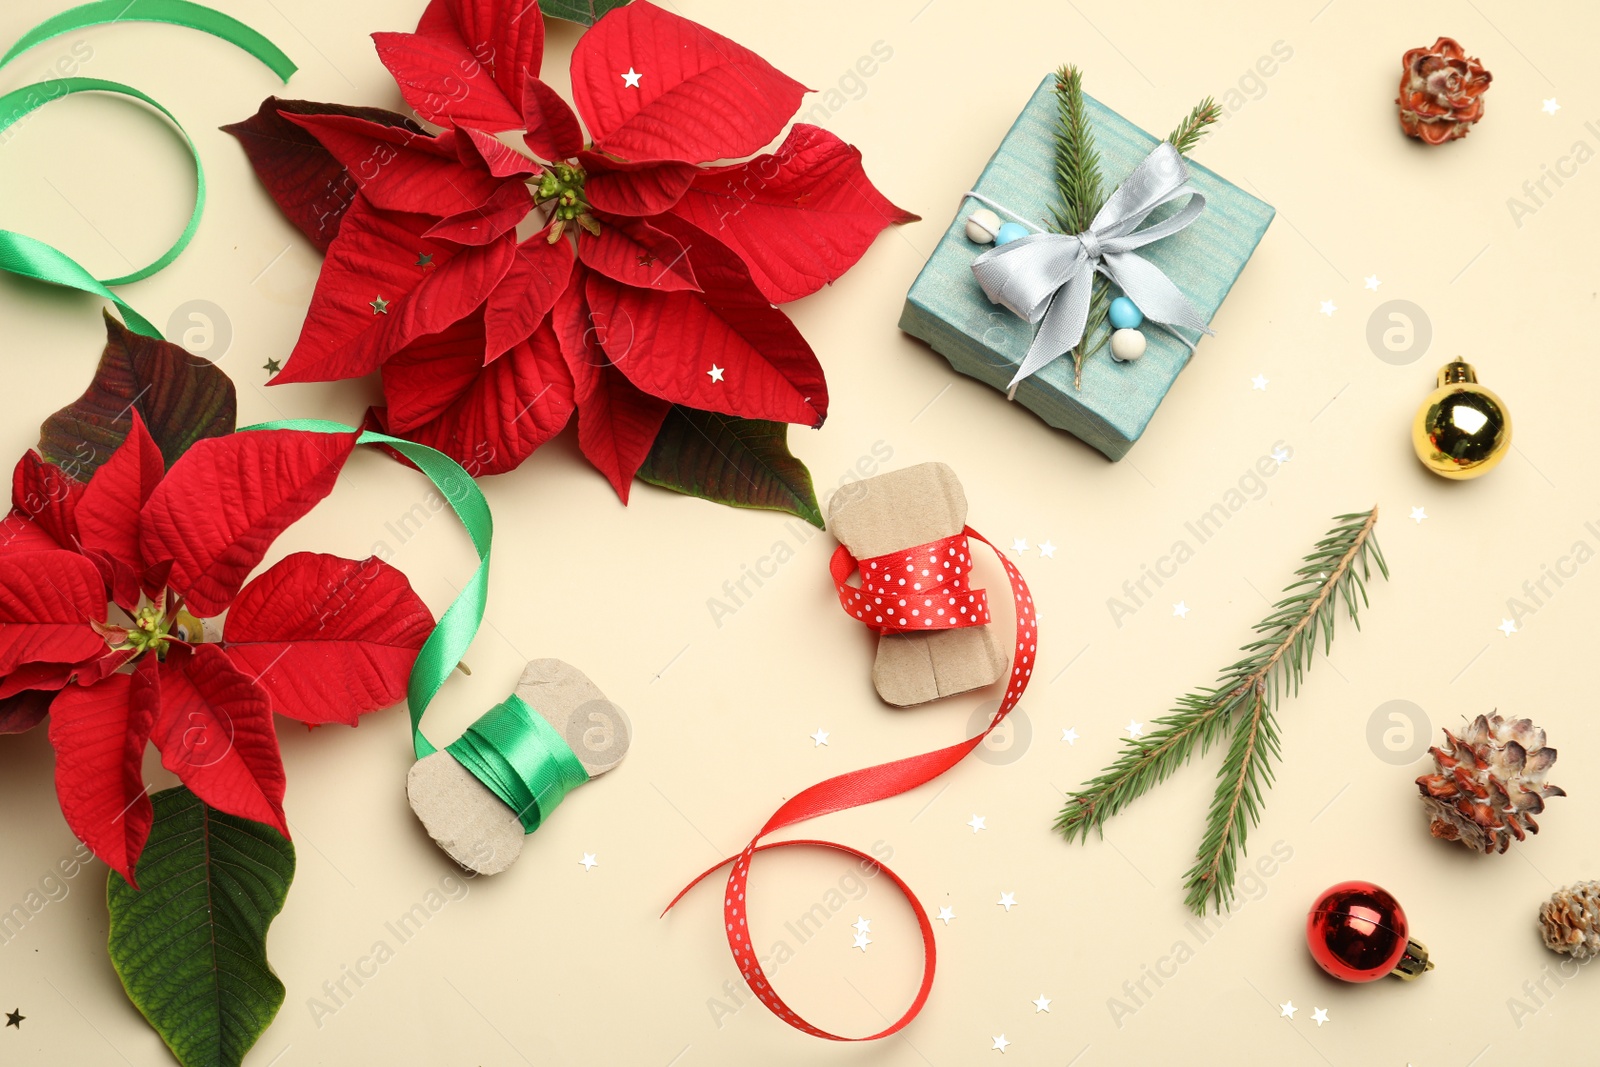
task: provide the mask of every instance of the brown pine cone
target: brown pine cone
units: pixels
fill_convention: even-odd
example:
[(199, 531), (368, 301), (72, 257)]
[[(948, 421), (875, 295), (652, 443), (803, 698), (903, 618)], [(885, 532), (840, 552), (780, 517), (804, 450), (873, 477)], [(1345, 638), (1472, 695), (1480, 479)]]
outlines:
[(1527, 833), (1538, 833), (1539, 827), (1533, 816), (1543, 811), (1545, 797), (1567, 795), (1560, 787), (1545, 783), (1545, 776), (1557, 758), (1557, 750), (1546, 746), (1546, 734), (1528, 719), (1506, 720), (1502, 716), (1478, 716), (1460, 738), (1445, 729), (1446, 744), (1429, 750), (1436, 763), (1436, 773), (1421, 776), (1415, 781), (1431, 817), (1430, 831), (1436, 838), (1455, 840), (1482, 853), (1505, 852), (1513, 840), (1523, 841)]
[(1584, 881), (1558, 890), (1540, 907), (1540, 924), (1545, 946), (1558, 953), (1569, 954), (1575, 959), (1583, 960), (1600, 954), (1600, 881)]

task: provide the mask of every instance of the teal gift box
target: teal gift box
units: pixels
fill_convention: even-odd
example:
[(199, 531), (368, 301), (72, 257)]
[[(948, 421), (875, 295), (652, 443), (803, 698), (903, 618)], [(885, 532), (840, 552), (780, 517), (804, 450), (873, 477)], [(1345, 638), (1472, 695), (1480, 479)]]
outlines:
[[(1115, 363), (1102, 342), (1084, 362), (1081, 388), (1075, 387), (1071, 355), (1056, 359), (1019, 384), (1014, 398), (1053, 426), (1072, 433), (1113, 460), (1122, 459), (1142, 433), (1192, 353), (1180, 341), (1149, 321), (1142, 327), (1148, 346), (1141, 360)], [(990, 302), (970, 270), (974, 258), (994, 245), (977, 245), (965, 236), (966, 217), (981, 204), (967, 197), (908, 293), (899, 328), (927, 342), (957, 370), (1005, 392), (1033, 339), (1034, 327), (1004, 307)], [(1275, 209), (1190, 160), (1190, 186), (1206, 198), (1205, 210), (1186, 229), (1142, 247), (1137, 253), (1161, 269), (1209, 321), (1220, 306), (1273, 219)], [(979, 177), (973, 191), (1027, 219), (1048, 224), (1058, 200), (1053, 166), (1058, 115), (1054, 73), (1045, 78)], [(1105, 191), (1109, 194), (1161, 142), (1085, 94)], [(1174, 204), (1150, 216), (1155, 222), (1178, 208)]]

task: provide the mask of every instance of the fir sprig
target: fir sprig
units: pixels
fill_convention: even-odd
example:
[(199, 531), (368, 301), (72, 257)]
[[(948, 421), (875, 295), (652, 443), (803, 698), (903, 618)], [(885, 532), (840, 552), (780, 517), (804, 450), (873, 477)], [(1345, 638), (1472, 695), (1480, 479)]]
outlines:
[[(1051, 210), (1058, 230), (1072, 235), (1086, 231), (1106, 199), (1099, 167), (1099, 158), (1083, 97), (1081, 70), (1068, 64), (1058, 70), (1055, 87), (1058, 107), (1055, 160), (1059, 204)], [(1105, 343), (1109, 336), (1108, 317), (1110, 298), (1108, 281), (1097, 273), (1092, 280), (1090, 307), (1082, 340), (1071, 352), (1074, 363), (1074, 388), (1081, 388), (1082, 368), (1089, 354)], [(1168, 140), (1182, 153), (1187, 153), (1200, 139), (1207, 128), (1221, 116), (1221, 108), (1208, 96), (1181, 121)]]
[(1098, 155), (1082, 92), (1082, 74), (1076, 67), (1068, 65), (1058, 69), (1056, 85), (1058, 111), (1055, 162), (1060, 202), (1053, 210), (1057, 226), (1063, 233), (1076, 234), (1086, 230), (1104, 202)]
[[(1081, 70), (1068, 64), (1058, 70), (1056, 85), (1058, 116), (1055, 157), (1059, 202), (1052, 212), (1058, 229), (1063, 233), (1076, 234), (1086, 231), (1105, 200), (1097, 152), (1083, 96)], [(1090, 309), (1083, 339), (1071, 352), (1074, 363), (1074, 388), (1081, 388), (1082, 363), (1098, 342), (1096, 338), (1105, 326), (1109, 305), (1106, 280), (1097, 273), (1092, 280)]]
[(1180, 154), (1187, 154), (1201, 139), (1208, 127), (1220, 119), (1222, 110), (1212, 97), (1208, 96), (1193, 109), (1165, 139), (1177, 149)]
[(1105, 821), (1183, 766), (1192, 756), (1231, 734), (1200, 849), (1186, 880), (1187, 904), (1200, 915), (1211, 905), (1220, 910), (1231, 904), (1238, 857), (1244, 854), (1248, 828), (1257, 824), (1280, 744), (1275, 712), (1280, 697), (1297, 692), (1321, 636), (1324, 651), (1330, 649), (1339, 602), (1359, 629), (1359, 608), (1367, 604), (1366, 584), (1373, 566), (1387, 579), (1388, 569), (1373, 533), (1379, 510), (1370, 511), (1343, 516), (1306, 558), (1270, 616), (1255, 626), (1257, 638), (1242, 648), (1243, 658), (1223, 670), (1217, 685), (1182, 696), (1171, 713), (1155, 721), (1152, 732), (1126, 742), (1116, 762), (1070, 795), (1056, 822), (1056, 829), (1069, 839), (1085, 840), (1091, 830), (1103, 831)]

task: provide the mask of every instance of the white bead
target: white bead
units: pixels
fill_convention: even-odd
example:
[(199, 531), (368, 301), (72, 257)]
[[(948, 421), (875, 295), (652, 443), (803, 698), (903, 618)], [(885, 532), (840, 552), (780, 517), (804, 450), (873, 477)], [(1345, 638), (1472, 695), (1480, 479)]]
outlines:
[(1114, 330), (1110, 340), (1111, 355), (1117, 362), (1126, 362), (1138, 360), (1144, 354), (1146, 347), (1146, 338), (1140, 330), (1129, 328)]
[(968, 239), (976, 243), (983, 244), (992, 243), (1001, 225), (1001, 220), (995, 212), (986, 208), (978, 208), (969, 215), (965, 227), (965, 232)]

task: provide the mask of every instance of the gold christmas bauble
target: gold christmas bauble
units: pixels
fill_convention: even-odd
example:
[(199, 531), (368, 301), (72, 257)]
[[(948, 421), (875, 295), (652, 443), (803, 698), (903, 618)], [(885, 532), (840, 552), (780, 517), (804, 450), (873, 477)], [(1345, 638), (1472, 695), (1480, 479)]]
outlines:
[(1460, 480), (1480, 477), (1501, 462), (1510, 447), (1512, 436), (1511, 417), (1503, 401), (1493, 392), (1478, 384), (1475, 370), (1466, 362), (1454, 361), (1441, 368), (1437, 378), (1438, 387), (1422, 402), (1413, 421), (1412, 442), (1418, 457), (1429, 470), (1445, 478)]

